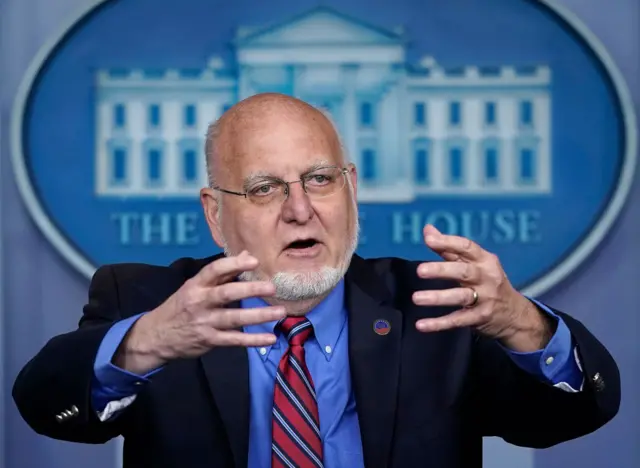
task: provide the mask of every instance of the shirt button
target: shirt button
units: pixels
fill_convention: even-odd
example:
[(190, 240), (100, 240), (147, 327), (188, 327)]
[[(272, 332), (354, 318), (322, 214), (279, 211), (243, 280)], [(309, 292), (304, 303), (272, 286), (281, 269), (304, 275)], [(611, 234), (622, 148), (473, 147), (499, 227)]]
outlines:
[(547, 365), (551, 365), (553, 363), (554, 359), (554, 358), (550, 356), (551, 357), (548, 357), (545, 361), (545, 362)]
[(332, 351), (331, 345), (330, 347), (328, 344), (325, 348), (326, 353), (331, 353)]
[(266, 348), (262, 347), (262, 349), (261, 347), (259, 351), (260, 353), (260, 354), (264, 356), (267, 352)]

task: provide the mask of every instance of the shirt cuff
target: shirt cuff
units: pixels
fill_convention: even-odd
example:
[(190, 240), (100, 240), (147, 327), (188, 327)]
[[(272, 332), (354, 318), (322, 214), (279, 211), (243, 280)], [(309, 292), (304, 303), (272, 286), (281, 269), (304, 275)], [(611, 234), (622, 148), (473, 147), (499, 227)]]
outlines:
[(109, 330), (103, 339), (97, 353), (94, 365), (94, 375), (92, 389), (92, 397), (95, 411), (102, 411), (110, 401), (123, 398), (137, 393), (142, 386), (149, 381), (150, 377), (163, 368), (158, 368), (144, 375), (138, 375), (120, 368), (112, 363), (113, 356), (132, 326), (145, 313), (142, 313), (115, 323)]
[(557, 329), (545, 348), (532, 352), (518, 352), (504, 348), (512, 359), (520, 368), (546, 382), (564, 389), (576, 391), (582, 388), (584, 378), (578, 358), (577, 350), (574, 345), (570, 330), (562, 319), (545, 305), (533, 299), (527, 298), (557, 321)]

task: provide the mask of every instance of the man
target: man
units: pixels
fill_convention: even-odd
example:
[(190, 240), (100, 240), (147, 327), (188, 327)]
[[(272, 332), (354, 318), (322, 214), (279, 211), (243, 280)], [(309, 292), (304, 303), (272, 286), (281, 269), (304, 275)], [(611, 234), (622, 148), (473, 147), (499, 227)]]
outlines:
[(214, 240), (227, 254), (199, 260), (182, 258), (168, 267), (133, 264), (104, 266), (95, 273), (78, 330), (53, 338), (20, 372), (12, 394), (23, 417), (37, 433), (64, 440), (98, 444), (124, 435), (124, 467), (394, 467), (465, 468), (481, 466), (482, 436), (498, 436), (513, 444), (542, 448), (591, 433), (613, 418), (620, 404), (619, 370), (608, 352), (576, 319), (520, 295), (508, 281), (496, 257), (467, 239), (440, 234), (432, 225), (424, 228), (426, 246), (439, 254), (444, 261), (420, 263), (394, 258), (364, 259), (354, 254), (358, 237), (356, 168), (346, 162), (339, 139), (330, 121), (319, 111), (297, 99), (277, 94), (259, 94), (237, 104), (209, 129), (206, 150), (211, 186), (201, 191), (201, 201)]

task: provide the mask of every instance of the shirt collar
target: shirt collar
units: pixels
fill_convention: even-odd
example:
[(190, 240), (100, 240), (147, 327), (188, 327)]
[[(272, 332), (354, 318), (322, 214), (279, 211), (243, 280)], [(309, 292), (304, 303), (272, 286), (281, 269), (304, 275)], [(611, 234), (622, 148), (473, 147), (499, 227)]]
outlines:
[[(341, 280), (325, 299), (305, 315), (313, 325), (315, 338), (325, 357), (329, 360), (333, 354), (336, 347), (336, 344), (346, 320), (346, 312), (344, 308), (344, 280)], [(245, 326), (246, 333), (273, 333), (276, 325), (278, 321), (272, 321), (264, 323)], [(241, 308), (263, 307), (267, 306), (266, 302), (259, 298), (249, 298), (241, 301)], [(266, 352), (257, 349), (264, 361), (267, 359), (271, 347), (264, 347)], [(280, 338), (272, 347), (276, 349), (279, 348)]]

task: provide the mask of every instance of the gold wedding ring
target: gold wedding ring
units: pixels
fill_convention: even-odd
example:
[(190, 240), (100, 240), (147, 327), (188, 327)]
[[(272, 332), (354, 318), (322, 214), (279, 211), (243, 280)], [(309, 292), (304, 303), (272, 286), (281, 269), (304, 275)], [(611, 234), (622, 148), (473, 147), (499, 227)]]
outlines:
[(471, 289), (473, 294), (473, 298), (470, 304), (466, 305), (465, 308), (471, 308), (475, 306), (478, 302), (479, 298), (479, 296), (476, 290), (472, 288), (469, 289)]

